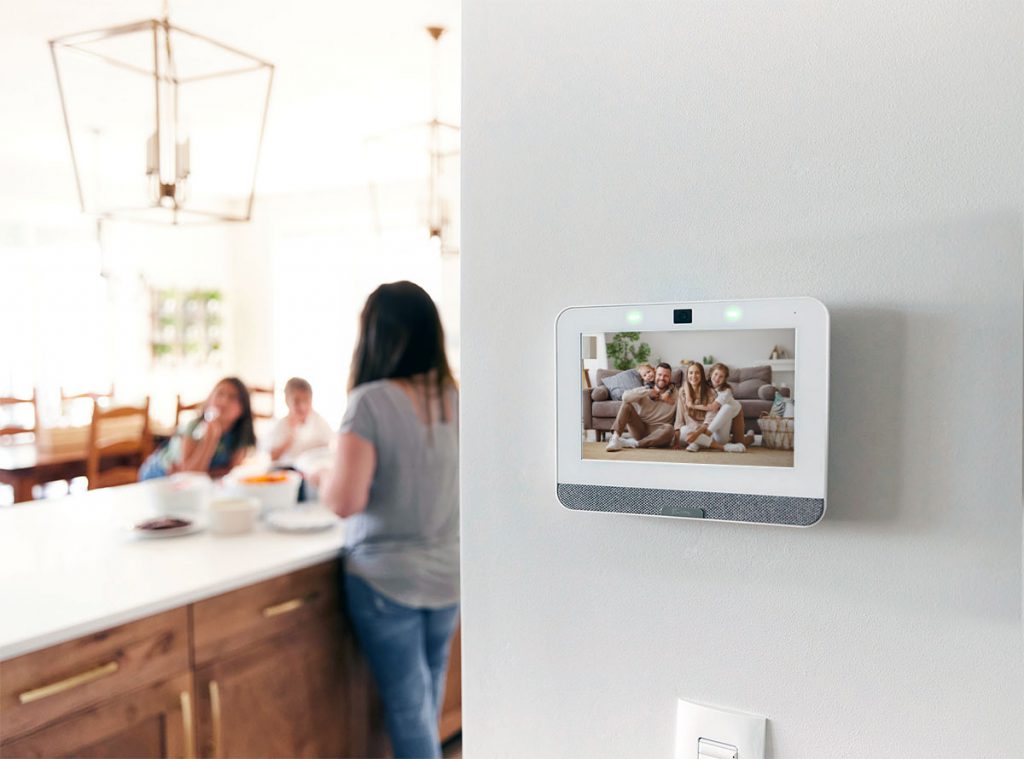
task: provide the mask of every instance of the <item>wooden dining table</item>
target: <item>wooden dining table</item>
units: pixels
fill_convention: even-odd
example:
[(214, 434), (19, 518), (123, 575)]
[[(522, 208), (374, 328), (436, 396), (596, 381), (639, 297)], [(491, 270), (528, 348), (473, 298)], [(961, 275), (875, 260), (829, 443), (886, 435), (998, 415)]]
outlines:
[(69, 480), (86, 474), (86, 464), (87, 452), (85, 448), (53, 451), (40, 450), (34, 442), (0, 444), (0, 483), (10, 485), (14, 491), (14, 502), (18, 503), (33, 500), (33, 486), (57, 480)]
[[(28, 442), (0, 443), (0, 483), (11, 486), (14, 491), (14, 502), (18, 503), (33, 500), (33, 486), (60, 480), (67, 480), (86, 475), (87, 445), (58, 449), (41, 448), (34, 442)], [(160, 424), (150, 424), (154, 447), (168, 440), (173, 431), (170, 427)]]

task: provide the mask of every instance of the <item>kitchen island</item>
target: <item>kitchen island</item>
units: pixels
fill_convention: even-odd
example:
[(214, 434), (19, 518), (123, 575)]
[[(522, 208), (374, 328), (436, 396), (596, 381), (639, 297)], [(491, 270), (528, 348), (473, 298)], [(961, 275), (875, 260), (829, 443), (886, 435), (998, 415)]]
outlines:
[[(336, 562), (344, 537), (344, 522), (317, 534), (280, 534), (261, 525), (245, 536), (219, 537), (206, 532), (167, 539), (140, 539), (131, 526), (153, 514), (151, 485), (143, 483), (50, 501), (29, 502), (0, 510), (0, 751), (1, 756), (381, 756), (386, 749), (382, 719), (368, 670), (339, 607)], [(458, 651), (456, 642), (442, 725), (448, 734), (458, 730)]]

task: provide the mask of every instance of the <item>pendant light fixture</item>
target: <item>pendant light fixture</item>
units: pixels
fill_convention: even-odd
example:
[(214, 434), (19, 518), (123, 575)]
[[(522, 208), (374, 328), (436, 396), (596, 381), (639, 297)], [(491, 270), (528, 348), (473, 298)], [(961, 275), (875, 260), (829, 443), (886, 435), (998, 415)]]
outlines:
[[(417, 226), (421, 227), (443, 255), (457, 255), (459, 251), (458, 217), (460, 134), (460, 125), (441, 119), (440, 114), (440, 50), (446, 27), (429, 25), (425, 30), (433, 41), (430, 92), (430, 118), (425, 121), (375, 134), (366, 139), (364, 145), (377, 153), (376, 159), (370, 158), (371, 165), (376, 164), (370, 183), (371, 202), (376, 229), (381, 235), (385, 226), (409, 227), (414, 217), (411, 212), (399, 201), (404, 210), (398, 211), (389, 200), (385, 185), (399, 183), (413, 176), (419, 185)], [(407, 165), (396, 170), (393, 164), (400, 155)]]
[(49, 41), (82, 211), (99, 217), (174, 224), (248, 221), (252, 215), (256, 176), (274, 70), (272, 63), (171, 23), (166, 0), (161, 17), (59, 37)]

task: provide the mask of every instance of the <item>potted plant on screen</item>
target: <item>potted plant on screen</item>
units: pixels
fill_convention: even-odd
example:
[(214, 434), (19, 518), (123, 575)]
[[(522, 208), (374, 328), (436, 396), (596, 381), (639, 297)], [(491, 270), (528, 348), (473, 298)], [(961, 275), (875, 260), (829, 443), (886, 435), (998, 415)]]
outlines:
[(624, 371), (644, 362), (650, 357), (651, 349), (647, 343), (640, 341), (640, 332), (619, 332), (614, 335), (607, 345), (607, 354), (614, 367)]

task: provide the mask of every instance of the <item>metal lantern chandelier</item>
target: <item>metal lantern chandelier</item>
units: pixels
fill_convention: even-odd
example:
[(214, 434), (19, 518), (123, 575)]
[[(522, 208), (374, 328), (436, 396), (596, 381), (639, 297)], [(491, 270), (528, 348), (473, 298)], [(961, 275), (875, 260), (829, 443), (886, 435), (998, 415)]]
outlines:
[[(439, 47), (441, 38), (446, 30), (438, 25), (426, 28), (434, 43), (432, 79), (432, 109), (431, 120), (427, 123), (428, 137), (429, 171), (426, 210), (426, 219), (429, 237), (439, 241), (442, 253), (458, 253), (457, 229), (452, 235), (452, 211), (445, 193), (445, 180), (446, 160), (459, 157), (458, 138), (460, 129), (458, 125), (445, 122), (440, 119), (438, 94), (439, 84)], [(454, 136), (455, 148), (445, 145), (445, 135)]]
[(408, 206), (408, 198), (401, 188), (389, 194), (388, 185), (395, 188), (412, 179), (418, 184), (416, 225), (427, 233), (428, 239), (435, 242), (443, 255), (457, 255), (459, 251), (459, 223), (458, 212), (459, 192), (460, 126), (440, 118), (440, 44), (446, 30), (443, 26), (429, 26), (424, 28), (432, 40), (433, 56), (430, 90), (430, 119), (366, 137), (364, 147), (375, 154), (367, 156), (375, 174), (370, 183), (372, 212), (378, 233), (383, 234), (384, 227), (408, 227), (414, 217)]
[(50, 42), (82, 211), (99, 217), (175, 224), (250, 220), (254, 200), (256, 175), (274, 70), (273, 64), (171, 23), (165, 1), (162, 17), (59, 37)]

